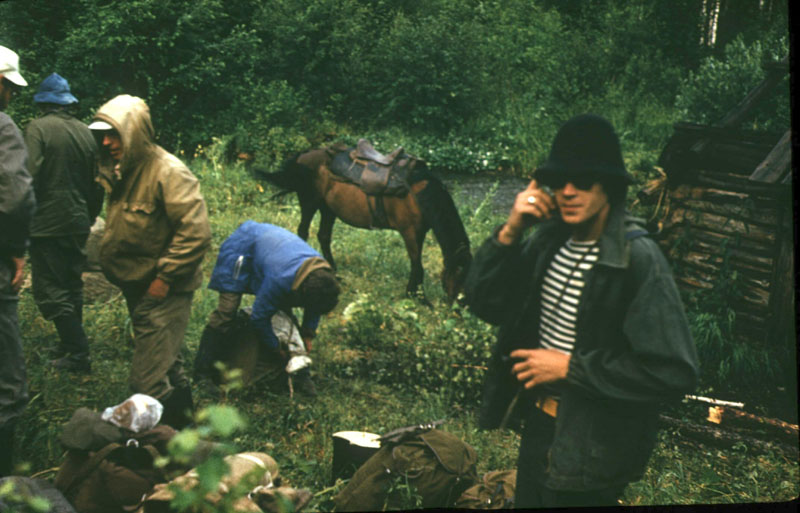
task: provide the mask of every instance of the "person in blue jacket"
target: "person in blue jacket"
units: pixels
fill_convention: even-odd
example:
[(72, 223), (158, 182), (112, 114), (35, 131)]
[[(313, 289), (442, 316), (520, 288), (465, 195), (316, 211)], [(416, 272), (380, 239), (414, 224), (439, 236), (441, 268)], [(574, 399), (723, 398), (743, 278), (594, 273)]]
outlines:
[[(272, 328), (271, 317), (281, 310), (291, 316), (291, 308), (296, 307), (304, 309), (300, 332), (307, 351), (311, 350), (312, 342), (321, 316), (331, 311), (337, 305), (340, 288), (331, 266), (321, 255), (298, 236), (283, 228), (269, 224), (246, 220), (222, 244), (208, 287), (219, 292), (218, 306), (211, 315), (202, 336), (195, 364), (195, 378), (212, 377), (215, 362), (225, 354), (224, 336), (234, 324), (243, 294), (254, 294), (255, 298), (250, 316), (250, 324), (258, 333), (263, 344), (262, 349), (283, 360), (280, 343)], [(313, 394), (313, 389), (307, 367), (295, 375), (299, 388)]]

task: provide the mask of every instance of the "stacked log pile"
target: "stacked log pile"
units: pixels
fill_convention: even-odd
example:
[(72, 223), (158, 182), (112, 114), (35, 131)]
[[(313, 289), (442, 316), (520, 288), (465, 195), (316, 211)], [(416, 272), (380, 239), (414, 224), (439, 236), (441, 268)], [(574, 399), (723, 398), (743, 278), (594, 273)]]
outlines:
[(644, 201), (659, 204), (655, 219), (660, 229), (659, 244), (676, 269), (676, 280), (680, 286), (690, 291), (710, 289), (729, 279), (736, 273), (736, 295), (730, 298), (730, 304), (737, 316), (737, 326), (744, 338), (762, 342), (769, 338), (776, 308), (784, 307), (772, 299), (779, 287), (791, 286), (793, 275), (784, 267), (782, 254), (791, 243), (791, 191), (786, 184), (754, 181), (750, 179), (751, 174), (770, 153), (778, 141), (780, 136), (685, 124), (678, 124), (674, 138), (663, 159), (670, 165), (665, 176), (645, 186), (639, 197)]

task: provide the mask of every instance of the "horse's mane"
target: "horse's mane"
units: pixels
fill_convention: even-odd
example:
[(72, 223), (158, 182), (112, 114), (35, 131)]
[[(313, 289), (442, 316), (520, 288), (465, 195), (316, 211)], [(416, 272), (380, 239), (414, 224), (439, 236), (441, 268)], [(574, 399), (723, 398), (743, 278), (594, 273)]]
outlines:
[(469, 239), (456, 207), (444, 184), (424, 165), (417, 165), (410, 179), (411, 183), (427, 180), (428, 184), (416, 194), (417, 199), (425, 219), (431, 226), (442, 251), (446, 267), (453, 265), (467, 265), (471, 262), (470, 244)]
[(288, 192), (303, 192), (310, 187), (312, 177), (314, 173), (313, 169), (299, 161), (300, 157), (305, 153), (297, 153), (285, 159), (280, 165), (278, 171), (274, 172), (270, 172), (264, 168), (256, 167), (252, 167), (252, 173), (256, 179), (264, 180)]

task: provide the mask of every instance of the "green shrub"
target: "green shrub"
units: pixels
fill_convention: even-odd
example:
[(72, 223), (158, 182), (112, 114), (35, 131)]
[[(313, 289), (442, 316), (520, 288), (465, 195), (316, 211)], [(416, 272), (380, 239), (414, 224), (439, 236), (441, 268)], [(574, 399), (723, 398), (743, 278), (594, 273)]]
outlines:
[(465, 312), (451, 311), (446, 317), (431, 324), (424, 314), (419, 314), (416, 302), (408, 299), (382, 304), (370, 295), (362, 294), (344, 308), (342, 315), (346, 332), (341, 342), (360, 356), (352, 360), (352, 365), (342, 368), (346, 376), (370, 376), (378, 382), (407, 388), (409, 392), (418, 393), (423, 390), (439, 390), (450, 401), (463, 406), (475, 407), (480, 396), (484, 372), (494, 340), (493, 328)]
[[(713, 124), (717, 122), (742, 101), (750, 91), (765, 78), (764, 64), (779, 61), (788, 55), (788, 36), (773, 36), (768, 39), (747, 44), (741, 36), (726, 46), (723, 57), (712, 56), (705, 59), (697, 70), (690, 72), (688, 78), (682, 82), (676, 101), (676, 105), (683, 119), (706, 124)], [(789, 74), (779, 83), (775, 90), (752, 115), (743, 121), (741, 127), (757, 130), (783, 131), (790, 127)]]

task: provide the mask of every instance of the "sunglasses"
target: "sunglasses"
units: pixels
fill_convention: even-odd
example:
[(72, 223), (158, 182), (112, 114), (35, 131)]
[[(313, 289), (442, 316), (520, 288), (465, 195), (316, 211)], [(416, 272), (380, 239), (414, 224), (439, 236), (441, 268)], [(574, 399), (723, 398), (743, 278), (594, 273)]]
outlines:
[(567, 183), (571, 183), (575, 188), (582, 191), (589, 191), (597, 181), (596, 178), (588, 175), (559, 175), (542, 178), (541, 183), (546, 186), (554, 190), (561, 189), (565, 187)]

